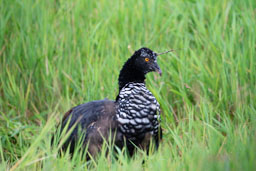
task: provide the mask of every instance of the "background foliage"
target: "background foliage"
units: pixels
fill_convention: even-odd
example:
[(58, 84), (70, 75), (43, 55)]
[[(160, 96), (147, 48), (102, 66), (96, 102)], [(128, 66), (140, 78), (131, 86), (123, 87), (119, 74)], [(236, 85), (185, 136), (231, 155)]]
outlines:
[[(225, 0), (221, 1), (209, 0), (188, 1), (172, 0), (114, 1), (102, 0), (92, 1), (84, 0), (0, 0), (0, 137), (0, 169), (61, 170), (109, 169), (114, 170), (143, 170), (254, 170), (256, 161), (256, 62), (255, 54), (256, 44), (256, 0)], [(96, 161), (86, 162), (78, 151), (72, 159), (68, 154), (57, 156), (58, 146), (50, 147), (51, 134), (55, 133), (57, 124), (67, 110), (73, 106), (89, 101), (106, 98), (114, 99), (118, 92), (117, 78), (122, 65), (133, 52), (143, 46), (147, 46), (158, 53), (173, 48), (176, 53), (160, 56), (158, 61), (164, 75), (160, 78), (152, 73), (147, 76), (147, 86), (157, 98), (162, 108), (162, 126), (164, 130), (164, 138), (159, 151), (147, 156), (142, 152), (130, 159), (120, 151), (119, 158), (101, 156)], [(144, 159), (145, 163), (141, 164)]]

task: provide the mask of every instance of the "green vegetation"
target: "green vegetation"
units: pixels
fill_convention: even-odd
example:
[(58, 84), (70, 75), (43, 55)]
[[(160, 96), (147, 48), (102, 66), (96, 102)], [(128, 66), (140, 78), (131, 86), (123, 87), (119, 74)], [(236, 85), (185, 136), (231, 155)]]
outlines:
[[(256, 170), (256, 164), (256, 20), (256, 0), (229, 0), (218, 1), (212, 0), (168, 1), (164, 0), (122, 1), (99, 0), (95, 1), (81, 0), (0, 0), (0, 170), (12, 169), (23, 170), (84, 170), (88, 169), (95, 170), (212, 170)], [(157, 98), (162, 108), (162, 126), (164, 130), (164, 138), (158, 151), (148, 156), (141, 151), (133, 158), (129, 158), (121, 152), (117, 158), (101, 155), (97, 160), (86, 162), (78, 150), (72, 159), (68, 154), (57, 155), (58, 146), (51, 147), (50, 142), (57, 125), (65, 112), (73, 106), (89, 101), (106, 98), (114, 99), (118, 92), (117, 80), (120, 68), (126, 60), (134, 51), (142, 46), (146, 46), (157, 52), (174, 49), (175, 53), (160, 56), (158, 61), (164, 75), (160, 78), (153, 73), (147, 75), (147, 86)]]

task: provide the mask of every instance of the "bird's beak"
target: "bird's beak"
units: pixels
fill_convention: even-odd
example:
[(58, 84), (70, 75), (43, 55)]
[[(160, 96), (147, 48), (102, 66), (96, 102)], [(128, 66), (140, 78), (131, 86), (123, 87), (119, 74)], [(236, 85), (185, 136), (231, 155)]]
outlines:
[(158, 64), (157, 65), (156, 61), (153, 68), (155, 72), (156, 72), (161, 76), (162, 76), (162, 72)]
[[(162, 72), (159, 66), (155, 60), (154, 66), (155, 67), (153, 67), (155, 72), (159, 73), (160, 76), (162, 76)], [(168, 50), (168, 51), (160, 53), (155, 54), (157, 55), (157, 56), (168, 53), (174, 51), (172, 50)]]

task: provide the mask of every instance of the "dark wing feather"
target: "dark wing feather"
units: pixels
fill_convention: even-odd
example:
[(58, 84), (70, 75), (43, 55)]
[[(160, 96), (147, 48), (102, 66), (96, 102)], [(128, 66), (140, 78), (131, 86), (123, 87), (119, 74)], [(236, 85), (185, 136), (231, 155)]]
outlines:
[[(82, 131), (83, 132), (81, 132), (84, 137), (84, 142), (87, 142), (90, 137), (90, 132), (94, 132), (96, 128), (95, 126), (99, 125), (99, 123), (103, 121), (102, 120), (101, 118), (105, 118), (106, 122), (112, 122), (113, 120), (112, 118), (115, 114), (115, 102), (110, 100), (101, 100), (97, 101), (94, 101), (79, 105), (73, 108), (67, 112), (64, 116), (61, 126), (61, 131), (63, 130), (67, 123), (68, 125), (69, 123), (67, 131), (73, 127), (71, 126), (75, 126), (71, 134), (63, 146), (64, 151), (70, 144), (70, 152), (73, 153), (75, 145), (75, 144), (78, 140), (79, 136), (81, 136), (81, 134), (80, 133), (78, 137), (78, 130), (80, 126)], [(109, 123), (105, 123), (105, 125), (112, 125)], [(108, 117), (112, 119), (107, 119)], [(94, 137), (97, 138), (97, 136)]]

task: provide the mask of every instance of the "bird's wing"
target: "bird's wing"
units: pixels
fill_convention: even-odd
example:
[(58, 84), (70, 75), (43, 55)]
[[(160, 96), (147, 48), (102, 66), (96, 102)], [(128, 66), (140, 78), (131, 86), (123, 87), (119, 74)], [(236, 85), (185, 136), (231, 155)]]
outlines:
[(66, 125), (67, 122), (69, 122), (69, 128), (73, 126), (76, 122), (77, 123), (81, 124), (82, 128), (87, 128), (91, 123), (96, 121), (106, 112), (110, 112), (110, 110), (114, 110), (113, 108), (106, 111), (108, 106), (113, 106), (114, 102), (115, 101), (107, 100), (100, 100), (96, 101), (93, 101), (79, 105), (73, 108), (66, 113), (63, 118), (62, 125)]
[(115, 102), (110, 100), (101, 100), (97, 101), (94, 101), (82, 104), (75, 107), (70, 110), (64, 115), (63, 120), (61, 126), (61, 133), (66, 126), (67, 126), (68, 130), (69, 130), (76, 124), (75, 128), (74, 128), (69, 137), (64, 145), (64, 149), (65, 148), (71, 143), (71, 149), (70, 147), (71, 153), (74, 148), (75, 142), (78, 137), (78, 128), (80, 127), (82, 128), (83, 136), (86, 137), (86, 129), (92, 125), (93, 123), (97, 123), (100, 119), (101, 118), (106, 115), (114, 115), (115, 113)]

